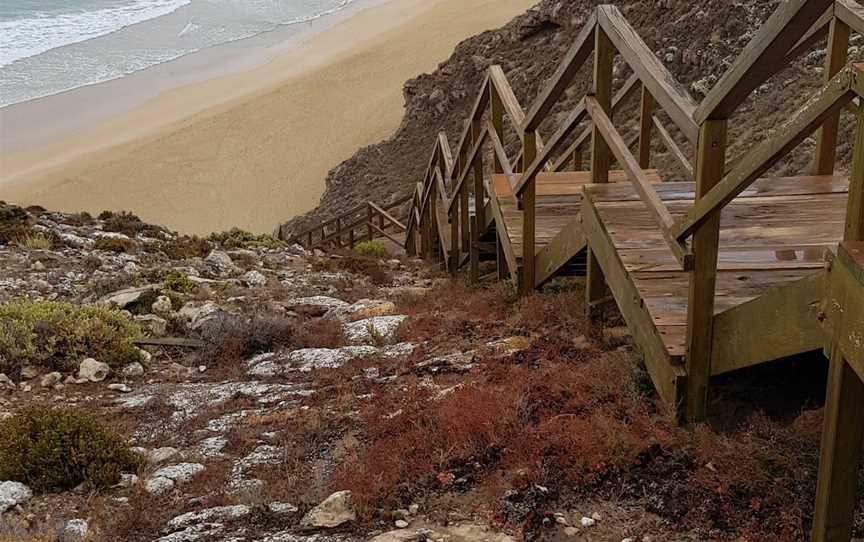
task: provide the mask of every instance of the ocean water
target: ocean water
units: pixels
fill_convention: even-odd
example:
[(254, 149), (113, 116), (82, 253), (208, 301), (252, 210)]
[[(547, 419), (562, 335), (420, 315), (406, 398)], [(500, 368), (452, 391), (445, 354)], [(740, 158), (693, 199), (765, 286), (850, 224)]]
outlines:
[(355, 0), (0, 0), (0, 107), (123, 76), (209, 47), (247, 38), (288, 25), (299, 25), (342, 9)]

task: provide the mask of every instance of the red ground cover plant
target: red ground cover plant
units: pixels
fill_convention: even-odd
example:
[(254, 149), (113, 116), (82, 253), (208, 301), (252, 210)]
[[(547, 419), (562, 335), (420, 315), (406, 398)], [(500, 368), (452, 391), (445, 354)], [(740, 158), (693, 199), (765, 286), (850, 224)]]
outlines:
[(360, 515), (370, 520), (379, 513), (448, 492), (487, 496), (489, 509), (498, 509), (501, 521), (534, 530), (544, 511), (514, 518), (501, 508), (504, 492), (530, 493), (538, 485), (548, 488), (556, 510), (585, 498), (630, 499), (682, 529), (703, 533), (706, 539), (753, 540), (804, 540), (809, 530), (815, 490), (821, 411), (804, 412), (790, 424), (756, 413), (735, 429), (720, 431), (707, 426), (678, 428), (657, 401), (644, 370), (632, 354), (602, 346), (601, 331), (582, 318), (581, 292), (537, 296), (519, 301), (488, 290), (453, 285), (451, 290), (403, 305), (413, 316), (405, 336), (427, 341), (427, 348), (484, 341), (486, 336), (525, 335), (533, 338), (531, 348), (508, 357), (480, 359), (473, 371), (457, 380), (420, 380), (409, 376), (400, 378), (400, 385), (371, 391), (375, 397), (360, 408), (360, 447), (337, 466), (331, 477), (331, 489), (351, 489)]

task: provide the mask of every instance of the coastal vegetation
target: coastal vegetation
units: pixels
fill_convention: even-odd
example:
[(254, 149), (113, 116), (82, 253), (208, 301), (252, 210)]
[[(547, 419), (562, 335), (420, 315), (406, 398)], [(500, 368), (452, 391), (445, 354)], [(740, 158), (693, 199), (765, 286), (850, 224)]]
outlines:
[(63, 491), (85, 484), (90, 489), (104, 488), (117, 483), (123, 473), (136, 473), (143, 464), (141, 458), (131, 451), (126, 441), (95, 418), (78, 410), (31, 407), (23, 410), (0, 422), (0, 480), (10, 480), (23, 483), (38, 492)]
[(115, 309), (98, 306), (76, 306), (70, 303), (20, 300), (0, 306), (0, 373), (16, 377), (24, 366), (33, 366), (48, 371), (66, 372), (75, 369), (80, 361), (89, 357), (95, 358), (113, 367), (121, 367), (130, 363), (141, 361), (142, 355), (133, 342), (143, 335), (139, 326)]

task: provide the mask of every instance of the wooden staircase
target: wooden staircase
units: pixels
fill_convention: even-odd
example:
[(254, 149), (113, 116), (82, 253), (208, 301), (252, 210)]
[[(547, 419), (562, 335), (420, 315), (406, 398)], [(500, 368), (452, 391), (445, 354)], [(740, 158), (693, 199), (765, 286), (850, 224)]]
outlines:
[[(454, 274), (466, 266), (471, 281), (480, 279), (481, 260), (496, 260), (498, 278), (507, 279), (526, 296), (557, 274), (585, 273), (588, 309), (614, 301), (627, 322), (657, 390), (675, 417), (696, 421), (706, 417), (710, 379), (719, 374), (821, 348), (824, 336), (816, 314), (825, 289), (824, 256), (834, 254), (850, 225), (863, 223), (864, 135), (858, 134), (855, 167), (848, 178), (834, 173), (840, 114), (849, 109), (863, 121), (864, 65), (846, 65), (850, 32), (864, 33), (864, 9), (851, 0), (789, 0), (782, 3), (707, 97), (697, 104), (656, 57), (614, 5), (597, 6), (554, 75), (526, 112), (519, 104), (500, 66), (490, 67), (453, 154), (445, 135), (439, 134), (424, 179), (417, 185), (407, 226), (406, 250), (443, 263)], [(823, 85), (766, 138), (735, 158), (727, 156), (729, 124), (742, 103), (760, 86), (827, 36), (829, 45)], [(583, 66), (593, 56), (592, 89), (544, 139), (538, 131)], [(771, 178), (770, 169), (818, 129), (818, 144), (809, 175)], [(659, 139), (676, 165), (675, 171), (656, 171), (652, 155), (653, 139)], [(622, 135), (614, 118), (625, 110), (636, 110), (636, 133)], [(624, 81), (614, 81), (613, 62), (617, 55), (632, 72)]]

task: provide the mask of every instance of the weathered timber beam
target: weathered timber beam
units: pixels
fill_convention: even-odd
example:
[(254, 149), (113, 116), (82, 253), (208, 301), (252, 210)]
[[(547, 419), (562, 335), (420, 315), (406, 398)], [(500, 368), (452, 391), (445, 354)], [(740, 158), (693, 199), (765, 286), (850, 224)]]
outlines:
[(674, 224), (674, 220), (660, 197), (630, 151), (627, 144), (614, 127), (611, 121), (597, 101), (589, 95), (586, 99), (586, 106), (594, 125), (598, 129), (609, 148), (627, 175), (630, 181), (655, 220), (669, 248), (684, 270), (689, 270), (692, 266), (692, 255), (688, 253), (687, 249), (670, 234), (669, 228)]
[[(477, 140), (468, 155), (467, 164), (473, 164), (485, 141), (488, 136), (488, 130), (484, 128), (481, 131)], [(469, 172), (472, 172), (472, 168), (466, 167), (460, 176), (453, 190), (454, 194), (459, 192), (468, 176)], [(453, 197), (448, 205), (448, 212), (451, 212), (454, 205), (458, 198)]]
[(785, 0), (771, 16), (745, 48), (734, 65), (724, 75), (706, 97), (693, 115), (693, 119), (699, 124), (710, 118), (715, 119), (729, 118), (737, 107), (747, 98), (752, 91), (774, 73), (784, 62), (788, 53), (817, 21), (833, 4), (833, 0)]
[(520, 131), (525, 115), (524, 110), (513, 92), (512, 88), (501, 66), (494, 65), (489, 68), (490, 79), (496, 90), (506, 113), (516, 129)]
[[(639, 81), (638, 76), (634, 73), (628, 79), (614, 97), (612, 107), (613, 115), (619, 111), (626, 101), (638, 88)], [(561, 171), (561, 167), (568, 161), (570, 156), (584, 145), (589, 139), (593, 130), (590, 126), (581, 133), (559, 158), (553, 163), (552, 171)]]
[(498, 237), (501, 249), (504, 254), (508, 269), (512, 276), (516, 272), (517, 266), (517, 260), (507, 228), (505, 220), (495, 193), (488, 181), (484, 181), (484, 187), (489, 198), (491, 214), (495, 223)]
[(379, 206), (372, 202), (369, 202), (369, 205), (377, 212), (387, 220), (397, 227), (403, 231), (407, 229), (405, 225), (398, 220), (389, 213)]
[(509, 184), (512, 191), (516, 185), (517, 180), (512, 168), (508, 162), (503, 144), (493, 126), (488, 122), (486, 130), (492, 143), (494, 152), (502, 165), (503, 173)]
[(518, 198), (522, 193), (529, 180), (533, 179), (541, 170), (557, 148), (586, 116), (587, 112), (585, 108), (585, 100), (583, 99), (571, 113), (559, 128), (557, 132), (552, 136), (546, 146), (537, 156), (527, 168), (514, 188), (514, 193)]
[(834, 16), (838, 18), (849, 26), (851, 29), (860, 34), (864, 34), (864, 7), (852, 0), (836, 0), (834, 4)]
[(688, 236), (713, 212), (729, 203), (776, 163), (805, 139), (830, 115), (844, 107), (854, 96), (849, 89), (852, 79), (852, 71), (848, 68), (840, 72), (818, 92), (784, 124), (779, 127), (764, 141), (739, 160), (735, 167), (725, 175), (723, 179), (692, 207), (671, 229), (675, 238), (682, 240)]
[(532, 131), (536, 130), (578, 72), (590, 56), (594, 48), (594, 34), (597, 24), (597, 16), (596, 11), (591, 15), (562, 62), (551, 78), (549, 83), (543, 90), (527, 113), (522, 125), (522, 131)]
[(653, 116), (652, 119), (655, 127), (663, 143), (691, 180), (693, 179), (694, 171), (693, 167), (660, 120), (657, 116)]
[(695, 143), (698, 136), (698, 125), (693, 119), (696, 106), (689, 94), (659, 60), (627, 21), (616, 7), (608, 5), (598, 7), (598, 22), (616, 48), (649, 91), (656, 101), (691, 142)]

